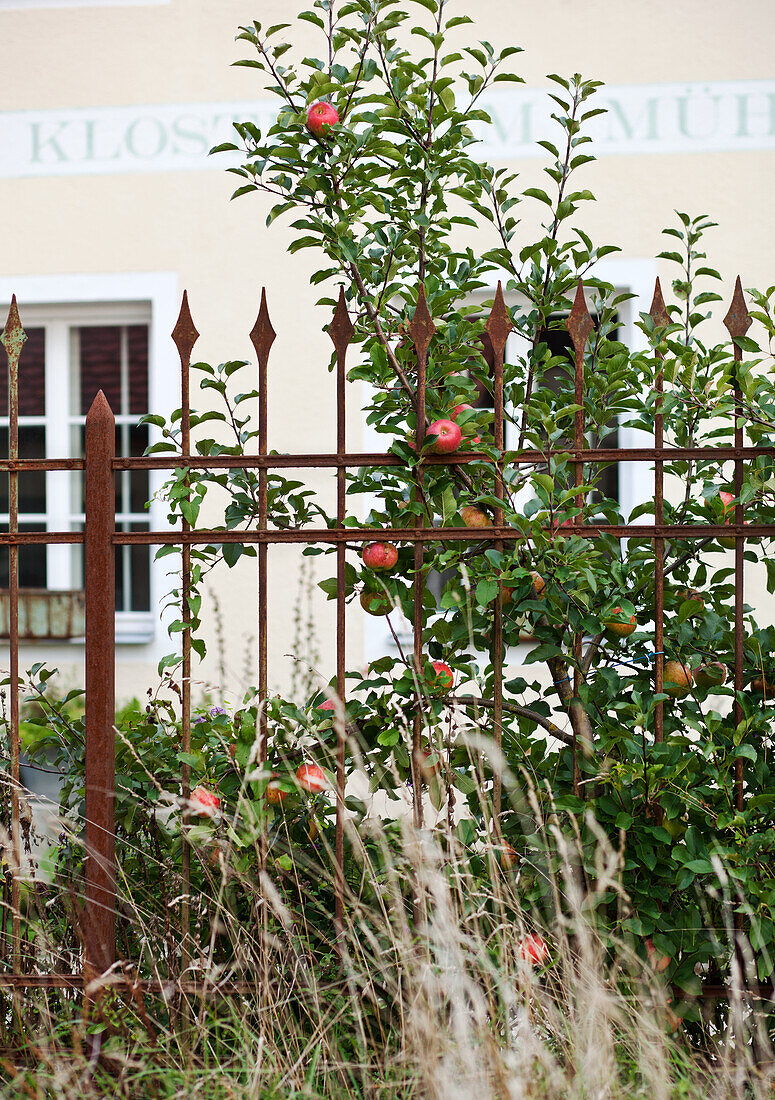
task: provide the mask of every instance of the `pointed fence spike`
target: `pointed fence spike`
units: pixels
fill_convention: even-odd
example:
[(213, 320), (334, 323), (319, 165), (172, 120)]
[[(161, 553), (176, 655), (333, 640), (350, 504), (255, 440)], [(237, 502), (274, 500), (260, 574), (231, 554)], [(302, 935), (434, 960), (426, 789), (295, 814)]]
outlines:
[(114, 415), (108, 400), (103, 390), (101, 388), (95, 396), (87, 414), (86, 421), (92, 422), (104, 419), (113, 419)]
[(744, 337), (752, 322), (749, 312), (746, 305), (740, 278), (738, 274), (736, 281), (732, 301), (728, 312), (724, 319), (724, 324), (733, 340)]
[(265, 366), (268, 360), (269, 353), (276, 336), (269, 317), (265, 286), (262, 290), (259, 313), (249, 336), (254, 347), (259, 364)]
[(184, 289), (179, 315), (171, 335), (179, 353), (182, 362), (189, 362), (193, 347), (200, 335), (196, 329), (192, 319), (189, 307), (187, 291)]
[(579, 278), (573, 307), (566, 321), (566, 328), (570, 334), (577, 354), (583, 351), (589, 336), (593, 329), (594, 325), (585, 300), (583, 282)]
[(327, 330), (335, 348), (337, 356), (343, 355), (352, 338), (354, 331), (354, 326), (350, 319), (345, 297), (344, 287), (340, 286), (339, 297), (332, 321)]
[(419, 289), (417, 305), (408, 329), (418, 354), (418, 358), (425, 358), (431, 340), (436, 329), (428, 308), (424, 287), (421, 283)]
[(22, 326), (18, 310), (16, 297), (14, 293), (11, 300), (8, 316), (5, 327), (0, 337), (0, 341), (6, 349), (9, 360), (17, 358), (21, 352), (24, 343), (28, 338)]
[(661, 289), (660, 280), (658, 276), (655, 281), (655, 285), (653, 297), (649, 313), (657, 328), (663, 328), (670, 324), (670, 317), (665, 305)]
[(499, 281), (492, 309), (485, 325), (485, 329), (489, 337), (496, 356), (503, 354), (508, 336), (513, 327), (509, 314), (504, 301), (501, 281)]

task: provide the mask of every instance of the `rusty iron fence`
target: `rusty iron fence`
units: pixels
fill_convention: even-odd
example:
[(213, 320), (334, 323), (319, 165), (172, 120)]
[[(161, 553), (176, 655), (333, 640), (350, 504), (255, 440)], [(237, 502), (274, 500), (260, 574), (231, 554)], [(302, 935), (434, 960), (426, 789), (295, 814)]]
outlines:
[[(181, 451), (174, 454), (127, 457), (114, 454), (114, 416), (101, 390), (87, 414), (84, 459), (20, 459), (18, 443), (18, 365), (26, 338), (14, 298), (2, 337), (9, 369), (9, 455), (0, 464), (9, 479), (9, 526), (0, 541), (9, 551), (8, 633), (10, 638), (10, 753), (13, 863), (11, 968), (0, 974), (0, 987), (78, 988), (116, 962), (116, 861), (114, 823), (115, 622), (114, 559), (116, 548), (127, 544), (176, 545), (182, 549), (181, 615), (183, 620), (181, 690), (181, 751), (189, 753), (191, 741), (191, 548), (198, 545), (257, 544), (258, 590), (258, 694), (266, 702), (268, 689), (268, 548), (277, 544), (327, 545), (336, 547), (336, 688), (338, 699), (336, 766), (335, 917), (340, 926), (344, 913), (345, 656), (346, 547), (380, 538), (414, 547), (414, 661), (419, 669), (423, 662), (423, 574), (428, 544), (489, 539), (498, 549), (525, 536), (505, 524), (501, 507), (488, 530), (427, 526), (420, 514), (416, 526), (386, 529), (345, 526), (347, 469), (406, 465), (392, 453), (350, 453), (346, 446), (346, 357), (354, 332), (342, 290), (329, 331), (336, 352), (336, 453), (268, 454), (268, 364), (274, 335), (263, 291), (258, 316), (250, 335), (258, 367), (258, 454), (206, 457), (191, 454), (190, 362), (197, 336), (185, 292), (172, 337), (179, 353), (181, 378)], [(85, 556), (86, 853), (83, 972), (26, 974), (22, 963), (19, 870), (21, 863), (20, 808), (19, 547), (43, 543), (83, 543)], [(574, 534), (591, 540), (605, 533), (619, 540), (634, 536), (653, 540), (655, 549), (655, 685), (658, 693), (663, 687), (664, 556), (666, 539), (734, 538), (735, 599), (734, 687), (737, 696), (744, 686), (743, 613), (743, 569), (745, 541), (775, 536), (775, 524), (744, 524), (744, 507), (737, 503), (731, 524), (668, 524), (664, 520), (664, 462), (708, 459), (733, 463), (735, 496), (739, 496), (746, 461), (764, 455), (775, 457), (775, 448), (745, 445), (742, 416), (735, 417), (733, 446), (665, 447), (663, 431), (663, 373), (656, 375), (656, 410), (653, 447), (591, 449), (585, 444), (584, 393), (584, 353), (593, 325), (580, 281), (567, 325), (575, 353), (575, 416), (573, 444), (552, 453), (567, 455), (573, 465), (579, 515), (573, 517)], [(117, 531), (115, 520), (114, 477), (123, 470), (256, 469), (259, 483), (257, 528), (249, 530), (193, 529), (184, 518), (178, 530)], [(623, 462), (654, 464), (654, 524), (613, 525), (584, 521), (584, 465)], [(336, 472), (336, 524), (325, 528), (273, 529), (268, 514), (267, 481), (270, 471), (291, 468), (325, 469)], [(85, 485), (85, 531), (19, 531), (18, 481), (27, 471), (83, 470)], [(504, 502), (504, 354), (512, 323), (499, 285), (486, 327), (493, 349), (494, 441), (498, 460), (473, 451), (423, 457), (416, 469), (415, 500), (422, 493), (423, 467), (449, 463), (464, 476), (468, 461), (491, 461), (496, 498)], [(408, 333), (416, 352), (416, 376), (398, 378), (417, 410), (415, 446), (419, 455), (426, 433), (426, 367), (435, 326), (421, 285)], [(495, 602), (492, 647), (494, 673), (493, 728), (495, 742), (500, 746), (503, 720), (503, 633), (501, 592)], [(422, 826), (422, 700), (419, 696), (414, 718), (412, 763), (414, 822)], [(739, 278), (724, 322), (733, 342), (744, 336), (751, 323)], [(183, 843), (181, 920), (184, 942), (189, 923), (190, 849)], [(650, 314), (658, 328), (670, 322), (657, 280)], [(542, 451), (526, 449), (507, 457), (510, 464), (537, 464), (547, 461)], [(266, 709), (260, 709), (259, 760), (266, 760), (268, 732)], [(745, 794), (741, 759), (735, 762), (735, 804), (741, 809)], [(653, 736), (663, 740), (663, 703), (656, 704)], [(190, 796), (190, 768), (183, 763), (182, 797)], [(500, 780), (494, 777), (493, 806), (497, 818), (501, 799)], [(743, 716), (738, 698), (733, 705), (736, 724)], [(573, 694), (579, 694), (579, 668), (574, 673)], [(735, 389), (735, 408), (741, 409), (742, 393)], [(743, 354), (736, 342), (733, 355), (738, 362)], [(178, 983), (183, 992), (197, 983)], [(582, 639), (575, 637), (577, 656)]]

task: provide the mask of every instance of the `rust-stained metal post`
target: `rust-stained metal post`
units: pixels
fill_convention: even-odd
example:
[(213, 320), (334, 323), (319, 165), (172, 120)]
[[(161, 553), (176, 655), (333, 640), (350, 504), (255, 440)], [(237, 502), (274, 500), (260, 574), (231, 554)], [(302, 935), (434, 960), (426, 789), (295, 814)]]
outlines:
[[(654, 476), (655, 524), (659, 527), (664, 524), (664, 462), (661, 456), (664, 448), (663, 397), (664, 376), (661, 353), (657, 352), (659, 364), (655, 380), (656, 399), (655, 404), (654, 439), (657, 455), (654, 466)], [(659, 536), (654, 539), (655, 555), (655, 662), (654, 666), (655, 692), (659, 695), (663, 690), (664, 648), (664, 565), (665, 539)], [(656, 328), (663, 329), (671, 322), (662, 295), (660, 281), (657, 277), (650, 312)], [(655, 722), (654, 736), (656, 744), (663, 742), (664, 703), (660, 700), (655, 706), (654, 718)]]
[[(268, 742), (267, 700), (268, 694), (268, 667), (267, 648), (268, 595), (267, 562), (268, 544), (262, 541), (258, 547), (258, 650), (259, 724), (259, 763), (267, 760)], [(262, 288), (260, 307), (250, 338), (256, 353), (258, 366), (258, 422), (259, 426), (258, 451), (260, 457), (266, 457), (268, 452), (268, 416), (267, 377), (269, 352), (276, 336), (269, 318), (265, 288)], [(258, 532), (266, 532), (268, 524), (267, 469), (262, 465), (259, 469), (259, 507)]]
[[(346, 730), (346, 623), (345, 543), (338, 543), (337, 548), (337, 617), (336, 640), (336, 675), (337, 695), (335, 717), (337, 741), (336, 782), (335, 890), (335, 922), (338, 935), (342, 934), (344, 917), (344, 809)], [(337, 391), (337, 458), (343, 462), (346, 455), (346, 376), (345, 369), (346, 351), (355, 331), (348, 313), (343, 286), (340, 288), (338, 303), (328, 332), (335, 347)], [(337, 465), (337, 528), (343, 530), (346, 516), (346, 466)]]
[[(413, 601), (414, 605), (413, 656), (417, 686), (417, 703), (413, 723), (412, 756), (411, 766), (413, 797), (413, 819), (416, 827), (421, 829), (423, 822), (422, 787), (422, 776), (423, 752), (422, 748), (423, 704), (422, 690), (424, 682), (423, 626), (424, 553), (423, 542), (414, 540)], [(425, 440), (426, 424), (426, 374), (428, 350), (435, 328), (427, 303), (423, 284), (419, 288), (417, 305), (408, 329), (416, 350), (417, 366), (415, 447), (418, 458), (418, 464), (416, 472), (417, 482), (413, 497), (414, 501), (422, 501), (424, 477), (420, 455)], [(416, 518), (416, 528), (421, 530), (425, 525), (422, 511)]]
[(86, 417), (85, 436), (85, 523), (84, 546), (85, 572), (85, 689), (86, 789), (85, 800), (86, 876), (85, 909), (86, 951), (83, 970), (87, 978), (105, 972), (115, 962), (115, 838), (114, 815), (115, 774), (115, 558), (113, 540), (115, 532), (115, 507), (113, 462), (115, 454), (115, 419), (104, 393), (100, 389)]
[[(493, 399), (494, 409), (494, 444), (499, 453), (495, 474), (495, 495), (499, 502), (504, 501), (504, 463), (503, 459), (504, 441), (504, 359), (506, 343), (512, 324), (504, 302), (501, 283), (499, 280), (493, 307), (485, 326), (493, 349), (494, 359)], [(503, 584), (499, 582), (494, 614), (491, 656), (493, 671), (493, 692), (494, 696), (493, 729), (494, 740), (499, 756), (502, 745), (503, 689), (503, 629), (502, 618), (503, 598)], [(500, 820), (502, 796), (502, 776), (500, 763), (494, 768), (493, 795), (493, 824), (496, 834), (500, 836)], [(504, 521), (503, 503), (495, 510), (495, 526), (502, 526)], [(495, 540), (495, 549), (502, 553), (504, 545), (503, 540)]]
[[(579, 278), (573, 307), (566, 321), (566, 327), (574, 344), (575, 362), (575, 373), (574, 402), (577, 407), (574, 416), (574, 485), (579, 490), (584, 483), (585, 421), (583, 408), (584, 402), (584, 356), (587, 340), (593, 329), (593, 322), (586, 304), (582, 280)], [(583, 636), (578, 632), (574, 637), (574, 665), (573, 688), (574, 699), (579, 700)], [(578, 739), (574, 722), (573, 747), (573, 784), (574, 794), (580, 797), (583, 793), (578, 757)], [(574, 527), (583, 526), (584, 494), (580, 490), (575, 497), (575, 505), (580, 511), (574, 518)], [(586, 754), (592, 747), (588, 745), (582, 745), (582, 751)]]
[[(739, 500), (734, 509), (735, 535), (735, 700), (733, 712), (735, 728), (743, 719), (743, 709), (739, 699), (743, 688), (744, 642), (744, 562), (745, 536), (742, 532), (743, 518), (743, 507)], [(752, 321), (746, 306), (740, 279), (738, 275), (731, 304), (724, 323), (733, 341), (733, 353), (736, 366), (742, 362), (742, 350), (736, 342), (744, 337)], [(739, 498), (742, 489), (744, 460), (742, 454), (744, 442), (742, 396), (739, 380), (736, 372), (734, 388), (735, 416), (734, 425), (734, 444), (736, 455), (734, 462), (734, 495)], [(735, 762), (735, 806), (741, 812), (744, 807), (743, 759), (739, 757)]]
[[(181, 589), (182, 647), (181, 698), (181, 748), (184, 753), (190, 753), (191, 745), (191, 611), (190, 600), (191, 578), (191, 545), (184, 542), (182, 550)], [(189, 307), (187, 293), (184, 289), (179, 317), (171, 335), (179, 353), (181, 368), (181, 455), (185, 460), (191, 453), (190, 432), (190, 387), (189, 380), (191, 353), (199, 334), (194, 326)], [(182, 947), (181, 954), (181, 970), (186, 971), (190, 957), (189, 941), (190, 919), (190, 847), (184, 834), (181, 853), (182, 886), (181, 915)], [(190, 765), (184, 762), (181, 767), (182, 781), (182, 795), (185, 807), (190, 795)], [(183, 535), (191, 531), (190, 524), (185, 515), (182, 520)], [(187, 812), (184, 807), (182, 821), (187, 821)]]
[[(13, 542), (9, 545), (10, 651), (10, 726), (11, 792), (12, 890), (11, 902), (12, 912), (12, 963), (14, 973), (19, 974), (21, 963), (20, 892), (19, 873), (21, 858), (20, 815), (20, 784), (19, 683), (19, 637), (18, 608), (19, 586), (19, 545)], [(12, 299), (5, 328), (0, 338), (7, 353), (8, 371), (9, 459), (18, 462), (18, 365), (23, 346), (27, 338), (20, 321), (15, 294)], [(12, 467), (9, 471), (9, 535), (18, 534), (18, 474)]]

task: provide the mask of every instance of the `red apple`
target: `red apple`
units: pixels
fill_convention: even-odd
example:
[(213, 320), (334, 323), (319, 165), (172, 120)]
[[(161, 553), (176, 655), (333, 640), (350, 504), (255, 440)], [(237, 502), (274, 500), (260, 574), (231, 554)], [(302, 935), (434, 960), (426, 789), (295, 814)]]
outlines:
[(448, 454), (457, 450), (462, 440), (462, 433), (460, 428), (453, 420), (445, 419), (439, 419), (429, 426), (428, 434), (438, 437), (430, 449), (436, 454)]
[(519, 953), (522, 960), (528, 963), (532, 966), (537, 965), (541, 965), (549, 959), (550, 953), (549, 948), (545, 940), (538, 933), (531, 933), (521, 938), (518, 947)]
[(367, 545), (362, 552), (362, 560), (367, 567), (377, 571), (388, 571), (394, 568), (398, 559), (398, 551), (396, 546), (391, 543), (374, 542)]
[(651, 967), (655, 972), (660, 973), (667, 969), (670, 965), (672, 960), (669, 956), (659, 954), (652, 941), (649, 937), (645, 942), (648, 960)]
[(677, 660), (668, 660), (663, 666), (663, 692), (673, 698), (681, 698), (688, 693), (694, 682), (692, 670), (685, 664)]
[(443, 694), (452, 688), (454, 684), (454, 675), (451, 669), (445, 662), (439, 661), (435, 661), (430, 664), (434, 671), (434, 675), (432, 679), (429, 678), (429, 689), (432, 694)]
[(278, 804), (288, 797), (289, 792), (281, 788), (277, 781), (277, 773), (273, 773), (272, 777), (265, 788), (265, 797), (268, 804)]
[(497, 856), (502, 870), (507, 871), (513, 870), (518, 866), (519, 860), (519, 855), (517, 851), (513, 846), (506, 842), (502, 842), (496, 849)]
[[(463, 403), (465, 404), (460, 404), (454, 407), (451, 414), (451, 419), (457, 422), (458, 415), (462, 412), (473, 408), (473, 406)], [(476, 435), (468, 441), (473, 445), (478, 445), (481, 441), (480, 436)]]
[(306, 125), (308, 130), (316, 136), (320, 137), (323, 133), (326, 126), (333, 126), (339, 122), (339, 115), (335, 108), (329, 103), (325, 101), (319, 101), (309, 107), (307, 112)]
[(326, 711), (336, 711), (336, 706), (335, 701), (331, 699), (327, 699), (322, 703), (318, 705), (315, 709)]
[(311, 793), (317, 793), (326, 789), (329, 787), (329, 782), (325, 773), (318, 765), (312, 764), (303, 764), (296, 770), (296, 779), (299, 785), (302, 789)]
[[(734, 494), (724, 491), (719, 491), (718, 496), (722, 503), (723, 509), (723, 513), (727, 513), (730, 509), (735, 498)], [(736, 541), (734, 537), (719, 537), (718, 541), (724, 547), (728, 549), (734, 549)], [(723, 521), (728, 525), (730, 521), (730, 516)], [(748, 525), (748, 521), (744, 521), (744, 525)], [(734, 513), (734, 507), (731, 512)]]
[(532, 579), (534, 592), (538, 598), (544, 598), (544, 594), (546, 586), (544, 579), (537, 571), (531, 570), (530, 575)]
[(214, 818), (220, 808), (220, 799), (218, 795), (202, 786), (198, 786), (191, 792), (189, 807), (191, 811), (199, 816)]
[(628, 622), (621, 607), (618, 606), (609, 611), (607, 620), (602, 623), (609, 634), (619, 637), (627, 637), (635, 631), (637, 624), (636, 616), (632, 615)]
[(469, 528), (486, 528), (492, 526), (492, 521), (483, 510), (474, 506), (467, 506), (461, 509), (460, 514), (465, 526)]

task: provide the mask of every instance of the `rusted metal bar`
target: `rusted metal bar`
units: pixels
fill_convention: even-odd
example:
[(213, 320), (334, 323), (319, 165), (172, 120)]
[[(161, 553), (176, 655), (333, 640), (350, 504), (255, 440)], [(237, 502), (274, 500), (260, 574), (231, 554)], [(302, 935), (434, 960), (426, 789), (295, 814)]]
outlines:
[[(506, 343), (512, 324), (504, 302), (501, 284), (499, 280), (492, 310), (485, 326), (493, 349), (494, 365), (493, 401), (494, 407), (494, 444), (499, 453), (495, 473), (495, 495), (500, 503), (495, 512), (495, 525), (502, 526), (505, 519), (502, 504), (504, 497), (504, 359)], [(503, 709), (503, 584), (499, 582), (494, 614), (491, 653), (494, 704), (493, 719), (493, 737), (499, 757), (502, 744)], [(502, 777), (500, 763), (494, 770), (493, 791), (493, 823), (496, 834), (500, 836), (500, 822), (502, 795)], [(496, 550), (502, 553), (504, 546), (503, 540), (496, 539), (494, 545)]]
[[(19, 631), (18, 606), (19, 584), (19, 544), (10, 543), (9, 548), (9, 572), (10, 700), (11, 817), (12, 865), (12, 961), (14, 971), (18, 973), (21, 967), (20, 866), (21, 860), (20, 813), (20, 792), (19, 675)], [(20, 320), (15, 295), (12, 299), (6, 324), (1, 338), (7, 354), (8, 371), (9, 460), (18, 461), (18, 371), (20, 355), (27, 337)], [(18, 473), (9, 471), (9, 534), (18, 533)]]
[[(258, 649), (259, 725), (259, 760), (262, 764), (267, 759), (268, 747), (268, 723), (267, 714), (268, 678), (268, 543), (259, 543), (258, 556)], [(262, 289), (260, 307), (250, 338), (256, 353), (258, 370), (258, 418), (259, 432), (258, 441), (259, 461), (265, 461), (268, 449), (268, 357), (276, 335), (269, 318), (265, 287)], [(267, 467), (263, 464), (259, 469), (259, 507), (258, 526), (259, 532), (266, 534), (268, 525)]]
[[(183, 753), (190, 754), (191, 740), (191, 544), (184, 541), (182, 547), (181, 587), (182, 649), (181, 692), (181, 745)], [(199, 336), (191, 316), (187, 294), (184, 289), (180, 312), (172, 336), (180, 357), (181, 377), (181, 455), (184, 460), (190, 456), (190, 363), (192, 349)], [(181, 896), (181, 929), (182, 933), (181, 970), (184, 974), (190, 962), (190, 869), (191, 851), (184, 831), (181, 854), (182, 891)], [(190, 765), (184, 762), (181, 766), (182, 794), (185, 806), (190, 795)], [(191, 533), (191, 526), (187, 518), (182, 516), (182, 530), (184, 535)], [(184, 824), (189, 820), (185, 807), (181, 817)]]
[[(412, 777), (414, 825), (421, 829), (423, 822), (422, 783), (423, 752), (422, 748), (424, 663), (423, 646), (423, 616), (424, 552), (422, 540), (414, 537), (425, 528), (424, 514), (421, 509), (412, 539), (414, 543), (413, 609), (413, 655), (417, 688), (417, 698), (413, 726), (411, 771)], [(417, 362), (417, 384), (415, 394), (416, 423), (415, 434), (415, 447), (418, 457), (425, 441), (426, 375), (428, 348), (436, 328), (428, 309), (424, 287), (420, 284), (416, 308), (408, 329), (415, 347)], [(416, 486), (412, 495), (414, 502), (422, 502), (424, 481), (422, 464), (418, 463), (416, 471)]]
[[(664, 650), (664, 562), (665, 540), (661, 536), (654, 539), (655, 555), (655, 663), (654, 667), (655, 681), (655, 693), (660, 694), (663, 690)], [(661, 353), (656, 352), (659, 363), (655, 381), (656, 400), (655, 405), (654, 438), (656, 451), (662, 453), (664, 446), (664, 431), (663, 398), (664, 376)], [(658, 526), (664, 523), (664, 460), (659, 456), (654, 463), (654, 478), (655, 522)], [(662, 329), (670, 323), (661, 290), (660, 281), (657, 277), (650, 313), (656, 327)], [(655, 726), (654, 738), (656, 743), (662, 743), (664, 735), (664, 702), (660, 701), (655, 704), (654, 718)]]
[(86, 832), (85, 948), (84, 973), (92, 977), (108, 970), (115, 960), (115, 891), (116, 887), (114, 807), (115, 787), (115, 554), (112, 540), (115, 526), (114, 476), (112, 467), (115, 445), (115, 420), (104, 393), (100, 389), (87, 415), (85, 433), (85, 604), (86, 642), (85, 646)]
[[(482, 541), (482, 531), (465, 528), (442, 528), (405, 527), (401, 528), (316, 528), (280, 529), (267, 531), (249, 530), (199, 529), (187, 533), (164, 531), (117, 532), (113, 540), (115, 545), (142, 544), (204, 545), (210, 543), (268, 544), (309, 543), (336, 544), (340, 542), (360, 543), (374, 540), (376, 536), (384, 540), (411, 542)], [(606, 534), (615, 538), (633, 538), (652, 539), (656, 537), (680, 539), (728, 538), (738, 533), (750, 539), (773, 537), (773, 525), (751, 523), (739, 531), (735, 525), (702, 524), (648, 524), (618, 525), (589, 523), (573, 530), (573, 537), (596, 538)], [(494, 526), (487, 530), (487, 539), (502, 539), (513, 542), (525, 541), (525, 535), (514, 527)], [(0, 535), (0, 544), (11, 542), (19, 544), (46, 542), (45, 533), (23, 533), (15, 536)], [(553, 529), (548, 527), (543, 529), (548, 535)]]
[[(743, 507), (739, 500), (734, 509), (735, 529), (735, 700), (733, 711), (735, 727), (743, 720), (743, 710), (740, 698), (743, 688), (744, 660), (744, 561), (745, 541)], [(742, 394), (737, 375), (737, 364), (742, 363), (742, 350), (738, 343), (745, 335), (752, 322), (745, 303), (740, 277), (738, 275), (730, 308), (723, 321), (733, 341), (733, 352), (736, 369), (734, 392), (735, 415), (734, 422), (734, 443), (736, 451), (743, 448), (743, 423)], [(741, 812), (744, 807), (744, 790), (743, 759), (739, 757), (735, 762), (735, 806)], [(736, 457), (734, 464), (734, 495), (738, 499), (742, 490), (744, 470), (742, 457)]]
[[(406, 461), (393, 453), (352, 453), (341, 458), (332, 453), (313, 453), (260, 456), (192, 456), (183, 462), (180, 456), (172, 457), (163, 455), (117, 458), (114, 463), (115, 470), (142, 469), (175, 469), (184, 465), (191, 469), (288, 469), (354, 467), (406, 467)], [(664, 461), (709, 460), (717, 459), (720, 463), (738, 458), (775, 457), (775, 447), (747, 446), (740, 448), (703, 446), (684, 448), (667, 446), (660, 450), (653, 448), (589, 448), (584, 451), (585, 463), (638, 462), (653, 462), (661, 457)], [(489, 455), (469, 450), (441, 456), (427, 454), (422, 457), (423, 466), (466, 464), (472, 462), (490, 461)], [(526, 449), (509, 457), (508, 466), (545, 464), (549, 455), (542, 451)], [(61, 465), (49, 465), (45, 460), (20, 460), (15, 465), (21, 470), (80, 468)], [(559, 448), (550, 452), (555, 459), (574, 458), (576, 451)], [(9, 465), (0, 459), (0, 471)]]
[[(336, 638), (336, 674), (337, 696), (335, 716), (337, 743), (336, 776), (335, 893), (335, 923), (338, 936), (342, 934), (344, 922), (344, 803), (345, 781), (346, 719), (346, 611), (345, 544), (337, 544), (337, 615)], [(337, 412), (337, 457), (344, 457), (346, 453), (346, 380), (345, 365), (347, 349), (355, 330), (349, 318), (343, 286), (340, 288), (339, 299), (328, 333), (334, 345), (336, 358)], [(346, 514), (346, 468), (340, 464), (337, 469), (337, 527), (344, 528)]]
[[(255, 996), (257, 989), (256, 981), (244, 980), (212, 982), (191, 980), (136, 979), (125, 974), (113, 974), (101, 988), (125, 992), (139, 991), (151, 995), (160, 995), (166, 1002), (181, 995), (206, 998)], [(80, 992), (88, 983), (88, 979), (78, 974), (13, 975), (0, 973), (0, 989), (16, 990), (31, 989), (60, 989)], [(674, 987), (674, 995), (679, 1000), (725, 1000), (738, 996), (738, 991), (718, 983), (703, 983), (699, 996), (688, 998), (683, 990)], [(775, 996), (775, 990), (770, 982), (754, 982), (739, 991), (743, 996), (771, 1002)]]
[[(587, 340), (593, 328), (593, 323), (585, 300), (583, 282), (579, 278), (573, 307), (566, 321), (566, 326), (574, 346), (574, 402), (576, 406), (574, 417), (574, 484), (579, 491), (584, 482), (585, 434), (584, 399), (584, 356)], [(577, 631), (573, 642), (574, 660), (573, 689), (574, 700), (578, 700), (580, 694), (583, 635)], [(573, 793), (580, 797), (583, 793), (578, 757), (579, 747), (575, 721), (573, 727)], [(584, 492), (578, 492), (575, 498), (575, 505), (580, 511), (574, 518), (574, 533), (584, 525)], [(592, 747), (581, 745), (581, 751), (586, 754)]]

